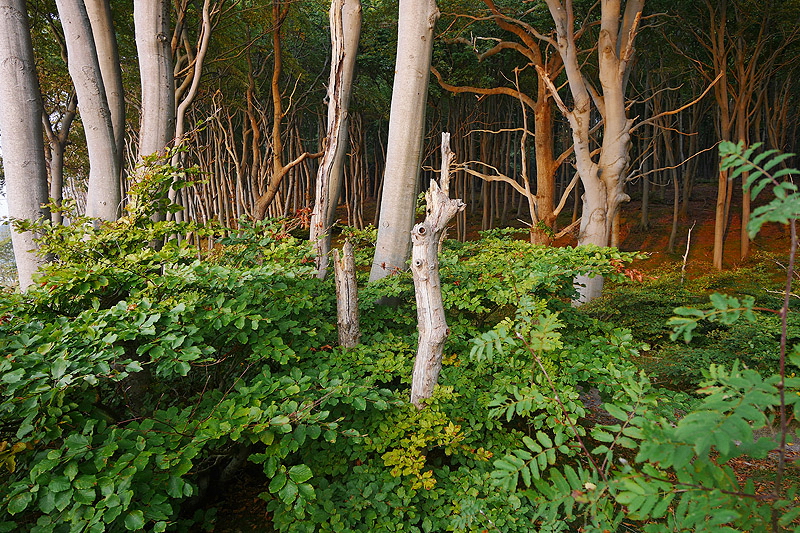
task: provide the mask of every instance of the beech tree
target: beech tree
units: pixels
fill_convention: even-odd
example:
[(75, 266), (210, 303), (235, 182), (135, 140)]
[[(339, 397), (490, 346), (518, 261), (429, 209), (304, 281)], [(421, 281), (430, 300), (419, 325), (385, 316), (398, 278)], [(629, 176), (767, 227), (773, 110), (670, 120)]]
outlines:
[[(14, 218), (35, 220), (50, 216), (45, 206), (48, 196), (42, 125), (42, 107), (26, 10), (25, 0), (0, 0), (0, 111), (0, 135), (2, 135), (3, 165), (10, 216)], [(12, 228), (12, 240), (17, 267), (20, 289), (24, 291), (32, 282), (32, 277), (44, 261), (35, 254), (34, 235), (30, 232), (18, 232)]]
[[(538, 79), (534, 94), (523, 93), (517, 78), (515, 86), (499, 86), (486, 88), (465, 86), (456, 86), (446, 83), (435, 67), (433, 71), (443, 89), (456, 93), (471, 93), (485, 95), (506, 95), (519, 101), (522, 107), (523, 119), (520, 152), (522, 158), (520, 176), (508, 176), (501, 173), (496, 168), (490, 173), (485, 169), (490, 167), (486, 161), (470, 162), (462, 168), (467, 172), (488, 182), (499, 181), (510, 185), (527, 200), (531, 217), (531, 242), (535, 244), (550, 244), (556, 219), (566, 204), (566, 200), (576, 183), (576, 178), (563, 192), (561, 201), (556, 206), (555, 199), (556, 189), (555, 184), (556, 172), (573, 151), (570, 146), (557, 156), (554, 152), (554, 129), (552, 96), (546, 84)], [(539, 39), (540, 33), (530, 24), (520, 19), (501, 12), (493, 0), (483, 0), (490, 11), (488, 15), (474, 18), (478, 21), (489, 20), (496, 22), (497, 26), (513, 35), (516, 39), (487, 38), (496, 44), (477, 55), (480, 62), (507, 50), (516, 51), (530, 65), (537, 67), (551, 79), (556, 78), (562, 69), (561, 56), (546, 48), (547, 43)], [(529, 132), (527, 114), (530, 110), (533, 114), (533, 136), (535, 151), (535, 188), (528, 170)], [(515, 69), (514, 77), (518, 78), (524, 67)], [(474, 42), (468, 41), (469, 46), (474, 46)]]
[(141, 115), (139, 132), (139, 159), (151, 154), (164, 154), (175, 133), (175, 93), (169, 33), (169, 22), (168, 5), (166, 0), (136, 0), (133, 8), (136, 42), (141, 80)]
[(434, 0), (400, 0), (399, 10), (397, 50), (390, 116), (388, 144), (376, 248), (370, 274), (370, 281), (382, 278), (397, 270), (405, 269), (411, 246), (411, 231), (413, 224), (423, 141), (434, 28), (439, 16), (439, 11)]
[[(797, 41), (800, 34), (795, 23), (786, 16), (782, 16), (774, 4), (769, 3), (754, 11), (751, 4), (732, 0), (704, 0), (704, 9), (698, 12), (692, 5), (692, 15), (701, 19), (701, 24), (686, 24), (691, 36), (705, 52), (705, 57), (689, 57), (696, 70), (705, 80), (719, 79), (714, 88), (717, 138), (721, 141), (741, 141), (749, 144), (759, 139), (761, 134), (752, 125), (760, 116), (760, 101), (765, 100), (771, 82), (779, 71), (792, 61), (794, 54), (785, 54), (787, 48)], [(729, 171), (719, 170), (717, 177), (718, 182), (715, 214), (713, 264), (715, 268), (722, 269), (725, 237), (728, 231), (734, 184), (728, 180)], [(744, 259), (750, 252), (750, 240), (746, 227), (750, 216), (750, 194), (745, 185), (742, 197), (740, 244), (740, 258)], [(677, 42), (672, 46), (685, 55)], [(789, 5), (781, 9), (792, 9)], [(744, 182), (748, 173), (744, 173)]]
[[(117, 154), (117, 144), (107, 95), (92, 28), (85, 4), (82, 0), (55, 0), (63, 28), (68, 57), (68, 68), (77, 93), (80, 115), (84, 126), (90, 163), (86, 216), (107, 220), (114, 220), (118, 217), (121, 200), (120, 173), (120, 161)], [(98, 32), (113, 31), (106, 28), (98, 28)]]
[(272, 5), (273, 28), (272, 32), (273, 48), (273, 70), (271, 80), (271, 89), (273, 109), (271, 174), (265, 191), (257, 197), (254, 216), (258, 219), (263, 219), (266, 215), (269, 206), (273, 201), (284, 178), (290, 170), (301, 163), (312, 154), (304, 152), (290, 162), (285, 162), (284, 153), (284, 143), (282, 137), (282, 123), (285, 117), (285, 113), (280, 83), (282, 68), (282, 53), (281, 30), (289, 12), (292, 3), (284, 0), (273, 0)]
[(84, 0), (91, 27), (104, 88), (110, 114), (117, 158), (117, 168), (122, 170), (124, 152), (125, 126), (125, 102), (119, 53), (109, 0)]
[[(537, 69), (553, 95), (559, 108), (567, 119), (571, 128), (576, 167), (584, 187), (583, 208), (578, 239), (578, 245), (609, 246), (612, 223), (621, 203), (630, 200), (624, 189), (626, 175), (629, 165), (630, 131), (634, 121), (627, 116), (626, 99), (627, 76), (634, 50), (633, 45), (645, 0), (600, 0), (600, 29), (597, 41), (597, 75), (592, 77), (581, 58), (575, 34), (583, 29), (576, 25), (572, 1), (545, 0), (555, 24), (555, 39), (544, 35), (540, 37), (555, 46), (562, 58), (572, 100), (571, 107), (562, 99), (553, 81), (541, 67)], [(583, 303), (601, 295), (604, 278), (580, 276), (575, 280), (579, 287), (578, 303)], [(602, 119), (602, 139), (597, 151), (592, 144), (592, 111), (593, 107)]]

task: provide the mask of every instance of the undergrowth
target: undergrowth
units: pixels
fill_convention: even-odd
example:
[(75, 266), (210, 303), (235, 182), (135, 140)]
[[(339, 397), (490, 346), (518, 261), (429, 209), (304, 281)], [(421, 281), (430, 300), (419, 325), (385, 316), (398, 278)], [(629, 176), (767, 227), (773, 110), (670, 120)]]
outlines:
[[(247, 462), (263, 471), (263, 493), (275, 530), (290, 532), (361, 531), (458, 532), (615, 531), (622, 527), (648, 531), (754, 531), (791, 529), (799, 513), (794, 484), (784, 482), (786, 436), (800, 381), (786, 371), (788, 359), (800, 364), (800, 355), (788, 348), (795, 333), (787, 297), (779, 301), (777, 314), (766, 310), (771, 293), (753, 293), (741, 300), (716, 294), (709, 309), (696, 309), (701, 294), (725, 281), (724, 276), (681, 286), (668, 273), (643, 285), (622, 284), (631, 254), (600, 248), (549, 249), (510, 239), (507, 231), (493, 231), (474, 243), (446, 242), (441, 255), (442, 287), (450, 330), (438, 387), (421, 411), (408, 402), (416, 329), (411, 276), (403, 272), (363, 286), (359, 293), (363, 343), (351, 350), (336, 346), (334, 284), (314, 278), (310, 245), (293, 237), (294, 221), (241, 222), (236, 231), (153, 220), (153, 212), (173, 208), (162, 201), (173, 178), (168, 167), (158, 167), (136, 189), (126, 217), (97, 226), (82, 218), (67, 226), (20, 222), (41, 235), (40, 247), (53, 258), (29, 292), (0, 294), (0, 531), (197, 531), (214, 527), (213, 504), (207, 487), (225, 488)], [(738, 457), (762, 458), (777, 447), (781, 460), (772, 494), (757, 494), (752, 482), (740, 484), (729, 462)], [(584, 311), (571, 307), (576, 274), (603, 275), (617, 284), (616, 294)], [(754, 219), (793, 222), (794, 188), (780, 184), (773, 211), (754, 211)], [(699, 396), (657, 386), (637, 364), (660, 352), (658, 376), (688, 388), (699, 384)], [(356, 243), (362, 283), (368, 266), (372, 233), (347, 230)], [(673, 364), (665, 354), (674, 344), (663, 324), (678, 306), (672, 337), (704, 339), (694, 346), (681, 345)], [(217, 245), (206, 253), (191, 244), (198, 236)], [(755, 435), (777, 423), (780, 441)], [(389, 295), (397, 306), (376, 304)]]

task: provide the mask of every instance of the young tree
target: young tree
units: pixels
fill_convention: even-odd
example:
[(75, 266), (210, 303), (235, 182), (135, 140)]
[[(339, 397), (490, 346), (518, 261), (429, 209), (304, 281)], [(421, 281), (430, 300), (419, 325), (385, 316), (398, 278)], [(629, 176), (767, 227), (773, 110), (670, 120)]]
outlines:
[[(550, 244), (552, 231), (546, 231), (542, 226), (552, 229), (558, 216), (575, 184), (577, 179), (562, 193), (562, 201), (555, 205), (556, 173), (564, 161), (573, 152), (570, 146), (556, 157), (554, 153), (554, 140), (555, 136), (552, 95), (541, 79), (537, 80), (535, 95), (523, 93), (520, 88), (518, 67), (515, 71), (515, 86), (501, 86), (486, 88), (455, 86), (445, 83), (437, 70), (432, 69), (443, 88), (454, 93), (470, 93), (488, 95), (503, 94), (518, 100), (522, 107), (523, 119), (520, 152), (522, 161), (521, 182), (514, 176), (505, 176), (495, 169), (493, 175), (467, 166), (465, 171), (486, 181), (500, 181), (510, 185), (528, 201), (531, 218), (531, 242), (535, 244)], [(483, 0), (490, 11), (488, 16), (481, 17), (476, 20), (492, 20), (501, 29), (516, 37), (504, 39), (496, 38), (491, 39), (495, 44), (477, 57), (481, 61), (507, 50), (517, 51), (528, 64), (540, 68), (551, 79), (556, 78), (562, 68), (561, 57), (538, 38), (540, 34), (532, 25), (520, 19), (501, 12), (493, 0)], [(529, 136), (527, 118), (528, 109), (533, 112), (534, 120), (533, 134), (535, 150), (535, 191), (532, 186), (528, 170), (527, 157)], [(481, 167), (487, 165), (482, 161), (471, 165)]]
[[(118, 217), (121, 200), (120, 170), (116, 139), (105, 86), (92, 28), (85, 4), (80, 0), (55, 0), (63, 28), (68, 57), (68, 68), (77, 93), (80, 113), (84, 125), (90, 165), (86, 212), (87, 216), (113, 221)], [(98, 32), (112, 31), (106, 28), (98, 28)]]
[(272, 145), (272, 173), (267, 184), (266, 190), (257, 198), (255, 208), (255, 218), (263, 219), (283, 180), (290, 170), (298, 165), (311, 155), (306, 151), (288, 163), (284, 163), (284, 145), (282, 137), (282, 123), (285, 117), (280, 84), (280, 80), (282, 69), (282, 52), (281, 29), (289, 13), (291, 2), (284, 0), (273, 0), (272, 4), (273, 24), (273, 71), (271, 81), (271, 91), (273, 103)]
[[(42, 122), (42, 107), (26, 10), (25, 0), (0, 0), (0, 111), (0, 135), (2, 135), (3, 165), (9, 209), (11, 218), (36, 220), (50, 215), (43, 206), (47, 201), (47, 172), (44, 157)], [(24, 291), (32, 282), (32, 277), (44, 260), (35, 253), (34, 236), (29, 232), (12, 231), (12, 241), (18, 270), (20, 289)]]
[(423, 140), (434, 27), (439, 17), (439, 11), (434, 0), (400, 0), (399, 11), (397, 50), (390, 117), (388, 144), (377, 241), (370, 276), (371, 281), (385, 277), (398, 269), (404, 269), (409, 255)]

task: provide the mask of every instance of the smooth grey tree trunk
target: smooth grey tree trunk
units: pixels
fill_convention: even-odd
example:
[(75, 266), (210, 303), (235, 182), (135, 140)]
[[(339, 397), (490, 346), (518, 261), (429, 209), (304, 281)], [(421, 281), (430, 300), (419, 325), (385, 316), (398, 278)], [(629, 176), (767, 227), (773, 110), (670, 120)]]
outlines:
[(164, 155), (174, 136), (175, 130), (175, 93), (169, 32), (169, 21), (168, 6), (165, 0), (135, 0), (134, 5), (134, 20), (135, 36), (141, 79), (142, 101), (139, 142), (139, 161), (148, 155), (159, 154)]
[(370, 281), (382, 278), (396, 271), (405, 269), (411, 242), (410, 232), (414, 221), (417, 185), (420, 168), (423, 141), (434, 28), (440, 14), (434, 0), (400, 0), (399, 12), (397, 52), (390, 117), (387, 152), (377, 242), (370, 275)]
[(125, 104), (120, 61), (117, 43), (109, 0), (84, 0), (97, 52), (98, 61), (102, 77), (111, 118), (117, 155), (117, 165), (121, 173), (125, 145), (124, 141), (125, 133)]
[(344, 165), (348, 144), (348, 110), (361, 26), (361, 0), (332, 0), (330, 16), (332, 52), (331, 69), (328, 90), (328, 109), (326, 143), (317, 176), (315, 206), (311, 221), (310, 238), (315, 244), (317, 251), (317, 277), (323, 280), (326, 275), (329, 261), (328, 256), (331, 244), (330, 230), (336, 219), (336, 209), (342, 186), (344, 171)]
[(423, 408), (422, 400), (431, 397), (441, 371), (443, 347), (449, 331), (446, 321), (440, 283), (438, 254), (445, 230), (448, 224), (456, 214), (466, 207), (462, 200), (449, 198), (449, 168), (455, 156), (450, 148), (450, 133), (443, 133), (441, 146), (442, 156), (440, 185), (431, 179), (430, 187), (426, 194), (426, 216), (424, 221), (414, 226), (411, 233), (413, 242), (411, 268), (414, 280), (417, 309), (419, 341), (412, 378), (411, 401), (418, 409)]
[[(627, 0), (623, 7), (621, 0), (600, 0), (601, 18), (597, 47), (599, 92), (590, 84), (582, 67), (583, 60), (575, 41), (576, 27), (571, 1), (564, 4), (559, 0), (545, 0), (555, 24), (556, 38), (554, 43), (562, 58), (573, 102), (570, 110), (558, 95), (557, 89), (546, 73), (539, 69), (544, 81), (549, 84), (557, 104), (568, 120), (571, 128), (577, 170), (584, 187), (583, 206), (578, 245), (609, 246), (613, 221), (621, 203), (630, 200), (624, 190), (625, 174), (629, 166), (630, 130), (633, 122), (627, 115), (625, 91), (628, 71), (634, 52), (633, 43), (645, 0)], [(575, 280), (579, 295), (575, 303), (579, 305), (602, 295), (603, 276), (579, 275)], [(590, 131), (592, 103), (603, 119), (603, 131), (599, 154), (595, 159)]]
[[(43, 113), (27, 16), (25, 0), (0, 0), (0, 111), (0, 130), (9, 214), (11, 218), (36, 220), (50, 215), (44, 206), (48, 197), (46, 168), (41, 118)], [(20, 290), (25, 291), (32, 283), (32, 277), (45, 261), (35, 253), (34, 235), (30, 232), (19, 232), (12, 230), (12, 241), (19, 279)]]
[(82, 0), (56, 0), (56, 4), (63, 29), (69, 60), (68, 68), (78, 97), (79, 111), (84, 127), (90, 163), (89, 181), (88, 185), (86, 215), (90, 217), (106, 220), (114, 220), (118, 217), (121, 200), (120, 171), (112, 119), (91, 25), (86, 8)]

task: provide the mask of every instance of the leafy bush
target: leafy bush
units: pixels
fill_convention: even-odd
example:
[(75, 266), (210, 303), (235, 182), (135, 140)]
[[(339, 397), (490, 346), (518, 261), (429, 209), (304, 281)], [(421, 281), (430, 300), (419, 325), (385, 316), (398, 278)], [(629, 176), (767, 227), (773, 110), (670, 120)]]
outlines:
[[(785, 470), (789, 421), (800, 401), (800, 380), (786, 370), (789, 362), (800, 368), (800, 350), (789, 348), (789, 304), (794, 262), (798, 245), (796, 219), (800, 213), (800, 197), (795, 184), (777, 179), (799, 173), (779, 165), (788, 157), (773, 150), (755, 154), (755, 148), (744, 149), (743, 144), (721, 143), (722, 169), (730, 169), (732, 179), (749, 171), (746, 182), (755, 195), (772, 183), (775, 199), (755, 210), (747, 229), (752, 237), (765, 222), (789, 223), (792, 235), (785, 292), (780, 310), (774, 311), (779, 318), (777, 373), (767, 377), (734, 361), (729, 368), (712, 364), (705, 373), (699, 392), (706, 397), (677, 421), (664, 417), (658, 408), (661, 400), (647, 379), (618, 371), (619, 388), (603, 407), (615, 421), (605, 425), (596, 425), (586, 437), (575, 431), (583, 453), (572, 463), (550, 467), (538, 457), (551, 455), (558, 443), (538, 436), (495, 462), (493, 476), (502, 488), (526, 498), (529, 505), (536, 509), (535, 528), (540, 531), (616, 531), (625, 519), (639, 521), (642, 531), (768, 531), (800, 530), (795, 522), (800, 515), (796, 483), (786, 483)], [(702, 324), (729, 327), (744, 319), (753, 324), (758, 320), (754, 296), (738, 298), (713, 293), (709, 310), (680, 306), (669, 323), (674, 327), (672, 339), (682, 338), (689, 342)], [(774, 449), (779, 457), (772, 489), (768, 494), (758, 494), (752, 480), (741, 485), (729, 462), (736, 457), (764, 458)], [(517, 333), (544, 372), (544, 357), (537, 352), (541, 333), (532, 328)], [(766, 437), (756, 438), (757, 434), (778, 425), (778, 440)], [(569, 407), (560, 406), (565, 419), (570, 419)], [(526, 490), (519, 491), (520, 480)], [(554, 394), (560, 389), (553, 383)]]
[[(742, 523), (758, 527), (769, 513), (756, 500), (733, 501), (751, 489), (732, 486), (728, 467), (714, 458), (764, 454), (765, 442), (754, 442), (746, 427), (766, 425), (765, 410), (780, 404), (777, 382), (754, 371), (713, 367), (707, 378), (709, 397), (697, 408), (690, 396), (655, 388), (634, 363), (647, 348), (629, 330), (570, 307), (576, 273), (595, 273), (622, 282), (630, 254), (599, 248), (557, 249), (536, 247), (495, 230), (476, 243), (446, 243), (441, 258), (443, 293), (451, 330), (438, 387), (423, 411), (408, 404), (408, 390), (417, 339), (411, 277), (403, 272), (362, 288), (360, 296), (363, 345), (347, 350), (334, 346), (335, 302), (331, 282), (314, 279), (309, 244), (293, 238), (293, 221), (241, 222), (237, 231), (151, 220), (151, 212), (172, 207), (138, 200), (121, 220), (96, 226), (86, 219), (65, 227), (38, 226), (43, 248), (55, 258), (29, 293), (0, 295), (0, 381), (0, 460), (5, 468), (0, 493), (0, 529), (8, 531), (100, 531), (197, 529), (213, 522), (204, 488), (226, 483), (246, 461), (262, 467), (262, 495), (279, 531), (505, 531), (614, 530), (624, 519), (646, 521), (645, 530), (689, 524), (709, 528), (742, 517)], [(171, 177), (162, 168), (134, 192), (161, 198)], [(769, 339), (741, 333), (742, 353), (748, 340), (769, 349)], [(197, 238), (217, 245), (206, 254), (191, 244)], [(379, 297), (394, 296), (397, 306), (377, 305)], [(703, 318), (689, 313), (687, 325)], [(369, 242), (369, 231), (353, 236)], [(787, 378), (787, 391), (798, 384)]]
[[(242, 260), (242, 246), (232, 237), (212, 260), (197, 259), (203, 255), (185, 239), (170, 238), (161, 248), (149, 246), (154, 241), (194, 231), (213, 239), (213, 231), (186, 224), (152, 221), (150, 215), (162, 205), (133, 202), (127, 217), (96, 227), (81, 219), (68, 226), (38, 225), (43, 250), (55, 257), (38, 280), (39, 286), (22, 295), (1, 294), (0, 348), (6, 356), (0, 359), (0, 415), (0, 457), (5, 465), (0, 500), (1, 531), (107, 531), (175, 528), (202, 503), (201, 487), (229, 478), (244, 459), (261, 464), (271, 481), (268, 492), (285, 507), (302, 510), (314, 496), (311, 467), (297, 461), (297, 451), (313, 438), (333, 441), (351, 434), (329, 415), (328, 405), (349, 405), (356, 411), (368, 400), (378, 401), (389, 393), (353, 381), (347, 371), (320, 360), (318, 348), (332, 342), (335, 304), (328, 288), (313, 278), (311, 266), (301, 260), (309, 251), (280, 231), (280, 224), (246, 226), (237, 236), (259, 250), (259, 259)], [(137, 190), (158, 195), (167, 180), (156, 175)]]
[[(702, 307), (710, 295), (725, 287), (735, 288), (737, 294), (751, 296), (755, 305), (762, 309), (770, 309), (780, 306), (780, 299), (774, 294), (780, 287), (774, 279), (778, 272), (771, 263), (762, 260), (749, 267), (723, 272), (706, 273), (680, 284), (680, 273), (673, 269), (660, 269), (642, 283), (621, 282), (613, 285), (605, 295), (585, 305), (583, 310), (591, 316), (630, 329), (636, 339), (646, 340), (649, 346), (645, 356), (638, 359), (639, 365), (656, 381), (672, 388), (689, 391), (695, 389), (703, 378), (703, 373), (712, 364), (730, 367), (736, 359), (750, 368), (768, 372), (776, 366), (779, 340), (779, 318), (773, 313), (760, 313), (753, 316), (753, 321), (728, 323), (708, 322), (698, 324), (698, 335), (690, 345), (670, 340), (671, 330), (667, 324), (677, 307)], [(794, 315), (790, 315), (788, 336), (791, 341), (800, 340), (799, 321)]]

